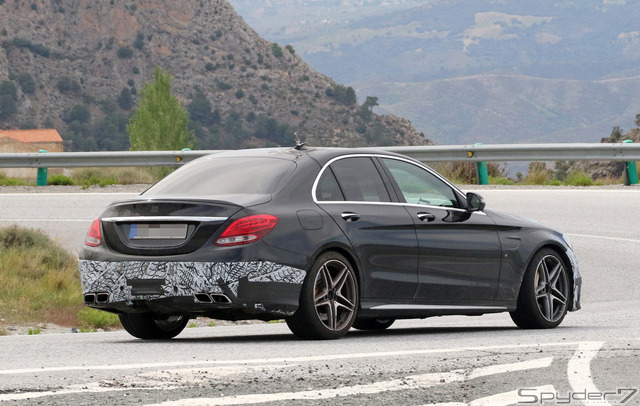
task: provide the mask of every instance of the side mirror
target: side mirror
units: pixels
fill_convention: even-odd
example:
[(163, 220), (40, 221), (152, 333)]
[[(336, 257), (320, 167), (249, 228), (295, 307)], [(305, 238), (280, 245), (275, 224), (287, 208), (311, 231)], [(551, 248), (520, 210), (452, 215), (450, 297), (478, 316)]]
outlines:
[(483, 211), (486, 205), (484, 198), (478, 194), (471, 192), (466, 194), (467, 206), (468, 212)]

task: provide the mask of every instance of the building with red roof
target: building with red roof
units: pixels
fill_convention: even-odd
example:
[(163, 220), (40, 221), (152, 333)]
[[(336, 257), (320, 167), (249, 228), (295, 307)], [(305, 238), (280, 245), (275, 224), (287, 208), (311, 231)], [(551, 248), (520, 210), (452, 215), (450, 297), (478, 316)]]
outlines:
[[(63, 141), (57, 130), (53, 129), (32, 129), (30, 130), (0, 130), (0, 153), (36, 153), (40, 150), (45, 150), (49, 152), (63, 152)], [(0, 168), (0, 172), (4, 173), (7, 177), (28, 178), (35, 178), (36, 169), (26, 168)]]

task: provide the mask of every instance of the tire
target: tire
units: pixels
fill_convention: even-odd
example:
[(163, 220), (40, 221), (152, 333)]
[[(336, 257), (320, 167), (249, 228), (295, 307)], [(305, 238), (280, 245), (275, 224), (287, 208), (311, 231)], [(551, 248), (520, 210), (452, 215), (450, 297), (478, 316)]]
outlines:
[(291, 331), (299, 338), (320, 340), (337, 339), (345, 335), (351, 327), (356, 317), (359, 301), (358, 285), (355, 273), (348, 260), (343, 256), (334, 252), (327, 252), (318, 257), (307, 276), (301, 290), (300, 304), (298, 309), (294, 315), (286, 319), (287, 324)]
[(554, 250), (546, 248), (535, 254), (526, 270), (520, 290), (516, 310), (510, 313), (512, 319), (518, 327), (526, 329), (547, 329), (557, 327), (563, 320), (567, 312), (570, 298), (570, 280), (565, 260)]
[(143, 339), (150, 339), (163, 340), (170, 339), (181, 333), (188, 323), (189, 318), (185, 316), (172, 316), (165, 319), (155, 319), (149, 314), (144, 314), (132, 313), (130, 314), (120, 314), (119, 317), (122, 325), (128, 333), (135, 337)]
[(384, 330), (390, 327), (395, 321), (395, 319), (358, 319), (354, 322), (352, 327), (359, 330), (380, 331)]

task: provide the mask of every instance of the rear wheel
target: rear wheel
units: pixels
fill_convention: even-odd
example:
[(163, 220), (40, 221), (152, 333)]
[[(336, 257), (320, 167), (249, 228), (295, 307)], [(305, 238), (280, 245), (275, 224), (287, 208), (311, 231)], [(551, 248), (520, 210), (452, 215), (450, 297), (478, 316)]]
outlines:
[(364, 330), (379, 331), (384, 330), (390, 327), (395, 321), (395, 319), (359, 319), (354, 322), (352, 327), (359, 330)]
[(185, 327), (189, 319), (185, 316), (171, 316), (165, 319), (155, 319), (149, 314), (142, 314), (132, 313), (130, 314), (120, 314), (119, 316), (121, 323), (126, 331), (133, 336), (142, 339), (170, 339), (178, 335)]
[(526, 271), (521, 287), (516, 311), (510, 313), (512, 319), (518, 327), (529, 329), (538, 329), (555, 328), (561, 323), (565, 316), (568, 308), (568, 302), (570, 295), (570, 280), (564, 259), (554, 250), (546, 248), (538, 252), (533, 258)]
[(287, 324), (292, 332), (301, 339), (336, 339), (344, 336), (353, 324), (357, 312), (359, 297), (356, 275), (351, 266), (344, 256), (334, 252), (329, 252), (322, 255), (317, 259), (306, 278), (301, 291), (300, 306), (294, 315), (286, 319)]

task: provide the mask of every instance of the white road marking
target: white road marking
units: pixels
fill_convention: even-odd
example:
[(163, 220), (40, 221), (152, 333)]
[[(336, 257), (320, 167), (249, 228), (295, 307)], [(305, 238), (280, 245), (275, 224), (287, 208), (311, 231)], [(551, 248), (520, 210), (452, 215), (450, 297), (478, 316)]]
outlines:
[(61, 193), (35, 192), (33, 193), (0, 193), (0, 196), (8, 197), (15, 196), (26, 196), (30, 197), (39, 196), (85, 196), (97, 196), (118, 195), (122, 195), (137, 196), (141, 193), (131, 192), (132, 193), (121, 192), (117, 193), (105, 192), (93, 192)]
[(632, 239), (616, 237), (601, 236), (595, 235), (575, 234), (571, 233), (567, 233), (568, 236), (572, 237), (585, 238), (604, 239), (616, 241), (629, 242), (640, 243), (640, 239)]
[(288, 365), (251, 366), (226, 366), (209, 368), (154, 371), (146, 374), (120, 377), (116, 379), (84, 384), (71, 385), (65, 388), (49, 391), (0, 394), (0, 402), (21, 400), (72, 394), (84, 394), (139, 390), (158, 390), (183, 388), (187, 385), (201, 383), (204, 379), (216, 378), (262, 370), (288, 368), (296, 366), (296, 364)]
[(50, 372), (101, 370), (121, 370), (151, 368), (165, 368), (187, 366), (207, 366), (239, 364), (257, 364), (294, 363), (351, 359), (377, 358), (446, 353), (472, 351), (487, 351), (509, 349), (577, 346), (583, 342), (564, 342), (560, 343), (522, 344), (495, 346), (468, 347), (435, 349), (361, 353), (308, 356), (285, 358), (266, 358), (231, 360), (193, 361), (160, 362), (154, 363), (125, 364), (113, 365), (91, 365), (12, 369), (0, 370), (0, 375), (5, 375)]
[[(427, 404), (422, 406), (507, 406), (517, 404), (521, 401), (523, 401), (523, 397), (516, 391), (511, 391), (477, 399), (470, 402), (471, 403), (453, 402), (445, 403)], [(530, 388), (531, 391), (536, 391), (533, 393), (556, 393), (555, 387), (552, 385), (539, 386), (541, 387)]]
[[(574, 392), (601, 393), (595, 385), (592, 379), (591, 366), (591, 362), (597, 355), (604, 342), (584, 342), (579, 345), (578, 349), (568, 363), (568, 377), (569, 383)], [(584, 405), (602, 405), (606, 406), (611, 404), (603, 400), (593, 401), (595, 400), (585, 400)]]
[[(364, 385), (357, 385), (333, 389), (320, 389), (295, 392), (288, 392), (264, 394), (255, 394), (214, 398), (200, 398), (184, 399), (156, 404), (151, 406), (192, 405), (240, 405), (297, 400), (309, 400), (332, 399), (338, 397), (355, 396), (405, 390), (420, 389), (457, 382), (461, 382), (480, 377), (516, 371), (544, 368), (549, 366), (554, 358), (544, 358), (536, 360), (479, 368), (470, 372), (463, 370), (457, 370), (441, 373), (433, 373), (410, 376), (404, 378), (378, 382)], [(491, 403), (482, 403), (481, 405), (488, 405)]]
[(516, 188), (510, 189), (481, 189), (470, 187), (464, 189), (471, 191), (475, 191), (482, 194), (499, 193), (542, 193), (549, 192), (554, 194), (559, 193), (604, 193), (602, 192), (611, 193), (640, 193), (640, 189), (636, 187), (625, 189), (608, 189), (610, 190), (596, 188), (574, 189), (566, 189), (562, 188), (552, 189), (520, 189)]
[(65, 223), (70, 222), (89, 222), (93, 221), (93, 217), (92, 219), (61, 219), (39, 218), (34, 218), (36, 219), (31, 218), (27, 219), (23, 218), (0, 218), (0, 222), (61, 222)]
[(553, 357), (545, 358), (510, 364), (496, 365), (476, 369), (469, 375), (469, 379), (474, 379), (480, 377), (504, 373), (513, 372), (531, 369), (536, 369), (549, 367), (553, 361)]
[[(153, 371), (140, 375), (119, 378), (112, 381), (105, 381), (74, 385), (54, 391), (6, 394), (0, 396), (0, 401), (20, 400), (42, 397), (82, 393), (102, 393), (112, 391), (137, 390), (178, 389), (199, 382), (206, 378), (245, 373), (257, 370), (284, 368), (295, 366), (301, 362), (378, 357), (394, 357), (406, 355), (427, 354), (473, 351), (486, 351), (506, 349), (550, 347), (578, 345), (578, 349), (569, 363), (568, 371), (570, 384), (574, 390), (598, 391), (590, 377), (590, 362), (604, 343), (601, 342), (570, 342), (566, 343), (524, 344), (502, 346), (472, 347), (453, 349), (442, 349), (314, 356), (271, 359), (234, 360), (133, 364), (87, 367), (34, 368), (17, 370), (3, 370), (0, 374), (7, 374), (95, 369), (110, 370), (133, 369), (174, 366), (214, 365), (210, 367), (188, 368), (160, 371)], [(310, 400), (327, 399), (339, 396), (352, 396), (410, 389), (416, 389), (464, 381), (494, 375), (549, 367), (553, 361), (552, 357), (537, 359), (509, 364), (493, 365), (472, 370), (455, 370), (443, 373), (433, 373), (410, 376), (399, 379), (333, 389), (264, 394), (257, 394), (205, 399), (184, 399), (177, 402), (166, 402), (161, 405), (184, 404), (188, 405), (207, 404), (230, 405), (254, 404), (274, 401), (293, 400)], [(503, 403), (513, 399), (513, 391), (475, 400), (473, 406), (512, 404), (518, 402)], [(547, 386), (542, 386), (540, 391), (551, 392)]]

